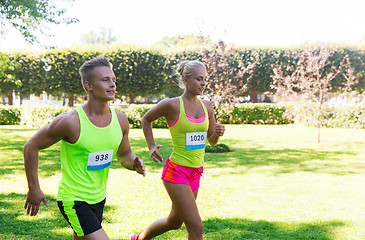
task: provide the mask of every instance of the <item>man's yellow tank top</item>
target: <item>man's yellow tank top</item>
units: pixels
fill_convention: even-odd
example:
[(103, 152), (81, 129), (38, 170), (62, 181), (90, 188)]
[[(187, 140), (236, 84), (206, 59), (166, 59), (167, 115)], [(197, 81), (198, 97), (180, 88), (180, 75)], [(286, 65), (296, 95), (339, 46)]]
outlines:
[(180, 111), (179, 115), (177, 119), (169, 128), (172, 137), (173, 145), (173, 151), (170, 157), (170, 160), (175, 163), (184, 166), (190, 167), (197, 168), (201, 167), (204, 161), (205, 149), (206, 142), (207, 138), (207, 133), (209, 125), (209, 118), (206, 107), (203, 102), (199, 100), (204, 110), (204, 121), (198, 122), (190, 117), (185, 113), (184, 105), (182, 97), (179, 97), (180, 105)]
[(122, 131), (114, 108), (110, 108), (111, 116), (111, 121), (109, 125), (101, 128), (94, 125), (89, 119), (81, 107), (75, 108), (79, 117), (80, 125), (80, 136), (76, 143), (72, 144), (62, 140), (61, 143), (61, 166), (62, 178), (59, 183), (58, 196), (57, 201), (85, 201), (90, 204), (94, 204), (104, 200), (106, 193), (106, 189), (111, 161), (115, 156), (122, 140)]

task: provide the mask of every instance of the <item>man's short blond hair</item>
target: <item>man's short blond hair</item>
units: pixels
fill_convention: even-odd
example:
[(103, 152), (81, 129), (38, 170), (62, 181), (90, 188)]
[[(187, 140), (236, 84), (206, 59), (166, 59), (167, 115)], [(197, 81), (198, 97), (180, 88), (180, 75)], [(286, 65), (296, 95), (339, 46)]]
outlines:
[(93, 71), (95, 67), (105, 66), (108, 67), (112, 68), (112, 65), (107, 58), (103, 57), (99, 57), (90, 60), (86, 62), (79, 68), (79, 72), (81, 77), (81, 82), (84, 89), (86, 90), (84, 85), (86, 81), (91, 82), (93, 81), (92, 76), (93, 78)]

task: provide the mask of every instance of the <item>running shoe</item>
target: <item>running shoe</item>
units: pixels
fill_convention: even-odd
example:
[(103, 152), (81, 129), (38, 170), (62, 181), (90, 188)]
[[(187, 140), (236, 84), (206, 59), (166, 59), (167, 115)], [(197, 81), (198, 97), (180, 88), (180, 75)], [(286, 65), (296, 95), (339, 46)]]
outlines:
[(129, 240), (138, 240), (139, 238), (139, 234), (131, 233), (129, 236)]

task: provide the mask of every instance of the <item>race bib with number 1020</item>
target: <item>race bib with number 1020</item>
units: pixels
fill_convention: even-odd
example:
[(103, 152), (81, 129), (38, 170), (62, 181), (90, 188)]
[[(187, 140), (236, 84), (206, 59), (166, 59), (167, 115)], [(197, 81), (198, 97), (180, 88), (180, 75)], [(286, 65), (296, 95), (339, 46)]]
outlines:
[(193, 132), (189, 133), (186, 133), (186, 150), (194, 150), (201, 149), (205, 148), (206, 142), (206, 132)]
[(110, 166), (113, 155), (113, 151), (115, 150), (109, 150), (107, 151), (97, 152), (93, 152), (89, 154), (88, 159), (87, 170), (98, 170), (103, 169), (109, 166)]

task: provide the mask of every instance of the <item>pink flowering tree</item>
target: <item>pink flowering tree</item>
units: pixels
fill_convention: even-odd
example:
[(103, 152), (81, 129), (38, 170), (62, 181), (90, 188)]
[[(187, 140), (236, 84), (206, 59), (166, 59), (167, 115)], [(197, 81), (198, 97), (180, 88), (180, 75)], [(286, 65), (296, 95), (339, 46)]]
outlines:
[[(231, 58), (238, 52), (232, 48), (230, 48), (222, 41), (217, 42), (219, 43), (212, 44), (210, 48), (203, 49), (202, 54), (202, 58), (207, 70), (207, 78), (208, 84), (206, 88), (206, 95), (215, 105), (216, 109), (216, 113), (218, 116), (230, 116), (230, 112), (233, 110), (232, 105), (236, 97), (240, 96), (247, 93), (247, 89), (254, 72), (256, 65), (259, 61), (259, 56), (252, 56), (253, 61), (244, 64), (242, 60), (238, 62), (232, 62)], [(224, 120), (229, 122), (229, 119)]]
[[(314, 114), (318, 131), (317, 141), (320, 142), (320, 129), (323, 119), (323, 107), (327, 95), (332, 91), (342, 92), (351, 91), (351, 87), (356, 83), (356, 76), (349, 60), (349, 55), (345, 55), (339, 65), (339, 66), (330, 65), (329, 57), (330, 57), (333, 51), (325, 45), (314, 49), (305, 49), (301, 52), (296, 54), (297, 58), (297, 62), (295, 66), (282, 66), (282, 63), (278, 66), (273, 66), (273, 75), (271, 76), (273, 80), (271, 86), (275, 91), (277, 95), (287, 99), (292, 99), (301, 96), (309, 103), (316, 103), (314, 104), (308, 104), (308, 114)], [(342, 85), (336, 89), (332, 89), (331, 81), (340, 73), (344, 78)]]

